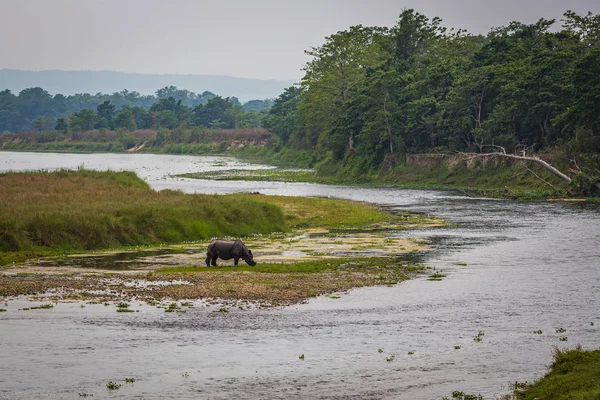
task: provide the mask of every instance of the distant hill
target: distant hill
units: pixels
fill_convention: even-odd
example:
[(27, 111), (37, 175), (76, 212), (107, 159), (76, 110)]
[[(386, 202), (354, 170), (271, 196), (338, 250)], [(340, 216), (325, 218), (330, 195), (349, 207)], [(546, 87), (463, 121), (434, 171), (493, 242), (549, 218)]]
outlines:
[(156, 90), (170, 85), (198, 93), (209, 91), (224, 97), (234, 96), (243, 102), (255, 99), (277, 98), (285, 89), (296, 82), (292, 80), (264, 80), (212, 75), (144, 74), (109, 71), (70, 71), (52, 70), (36, 71), (0, 69), (0, 90), (9, 89), (17, 95), (22, 89), (39, 86), (51, 93), (69, 95), (77, 93), (89, 93), (94, 94), (100, 92), (108, 94), (121, 91), (125, 89), (143, 94), (154, 94)]

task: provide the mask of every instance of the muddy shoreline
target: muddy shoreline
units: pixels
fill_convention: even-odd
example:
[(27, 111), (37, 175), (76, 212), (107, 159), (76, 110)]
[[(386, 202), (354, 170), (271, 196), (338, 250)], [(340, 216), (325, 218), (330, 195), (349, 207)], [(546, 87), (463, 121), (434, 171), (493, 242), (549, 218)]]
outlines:
[(226, 261), (220, 260), (217, 268), (207, 268), (204, 262), (206, 243), (195, 243), (123, 252), (106, 251), (55, 258), (43, 258), (2, 270), (0, 274), (0, 299), (5, 301), (16, 296), (26, 296), (35, 301), (82, 301), (101, 302), (140, 301), (152, 304), (171, 301), (208, 300), (213, 303), (226, 304), (242, 303), (255, 306), (284, 306), (303, 302), (312, 297), (340, 292), (359, 287), (396, 284), (426, 270), (423, 266), (407, 261), (405, 256), (429, 250), (429, 246), (421, 239), (390, 237), (390, 234), (409, 227), (422, 229), (444, 226), (443, 221), (431, 220), (425, 223), (367, 227), (363, 230), (339, 231), (316, 229), (298, 231), (292, 234), (263, 236), (246, 239), (245, 243), (252, 249), (260, 266), (252, 268), (241, 262), (239, 266), (233, 266), (233, 260)]

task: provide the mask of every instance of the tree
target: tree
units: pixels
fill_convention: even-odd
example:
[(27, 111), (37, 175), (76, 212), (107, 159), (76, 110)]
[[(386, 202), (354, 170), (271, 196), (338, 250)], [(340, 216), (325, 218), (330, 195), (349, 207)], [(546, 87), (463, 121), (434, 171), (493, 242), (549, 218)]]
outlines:
[(92, 130), (97, 120), (97, 115), (95, 111), (88, 109), (84, 109), (80, 111), (72, 114), (70, 120), (70, 127), (73, 132), (76, 132)]
[(66, 133), (68, 129), (68, 124), (65, 118), (62, 117), (57, 119), (56, 124), (54, 128), (57, 131), (61, 132)]
[(52, 104), (52, 96), (45, 90), (39, 87), (23, 89), (19, 94), (19, 106), (20, 112), (26, 119), (33, 120), (40, 116), (53, 116), (51, 112)]
[(113, 124), (115, 128), (124, 128), (129, 131), (133, 131), (137, 128), (135, 115), (132, 109), (127, 106), (120, 110), (117, 114), (114, 120)]
[(231, 98), (223, 98), (217, 95), (216, 97), (209, 99), (206, 104), (196, 106), (193, 111), (191, 119), (195, 126), (202, 126), (209, 127), (217, 121), (218, 121), (219, 126), (231, 128), (234, 124), (232, 114), (228, 114), (234, 106), (233, 102)]
[(312, 48), (304, 53), (314, 58), (304, 67), (305, 75), (301, 82), (306, 91), (303, 102), (298, 105), (298, 125), (302, 127), (301, 133), (311, 145), (317, 145), (324, 156), (330, 155), (335, 159), (342, 159), (346, 149), (352, 141), (352, 131), (343, 130), (345, 115), (345, 104), (351, 100), (354, 92), (365, 78), (367, 71), (381, 66), (385, 59), (380, 47), (380, 38), (388, 32), (383, 28), (368, 28), (359, 25), (327, 37), (325, 45)]
[(112, 126), (112, 121), (114, 117), (115, 113), (115, 105), (111, 104), (110, 100), (106, 100), (97, 107), (97, 120), (95, 125), (95, 129), (108, 128)]
[(285, 89), (283, 93), (275, 100), (264, 121), (265, 127), (277, 135), (281, 139), (284, 144), (288, 142), (288, 140), (296, 131), (296, 113), (301, 96), (305, 89), (299, 86), (292, 86)]

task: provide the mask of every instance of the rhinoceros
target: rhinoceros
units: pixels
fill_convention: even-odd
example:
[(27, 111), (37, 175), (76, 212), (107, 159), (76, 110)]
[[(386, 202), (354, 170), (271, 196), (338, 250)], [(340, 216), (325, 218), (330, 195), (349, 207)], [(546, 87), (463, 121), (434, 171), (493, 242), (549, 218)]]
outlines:
[(245, 246), (241, 240), (235, 240), (231, 241), (216, 239), (210, 242), (207, 252), (206, 265), (210, 265), (217, 266), (216, 262), (218, 258), (225, 260), (234, 259), (234, 265), (238, 265), (239, 259), (242, 259), (251, 266), (255, 266), (256, 262), (254, 261), (252, 252)]

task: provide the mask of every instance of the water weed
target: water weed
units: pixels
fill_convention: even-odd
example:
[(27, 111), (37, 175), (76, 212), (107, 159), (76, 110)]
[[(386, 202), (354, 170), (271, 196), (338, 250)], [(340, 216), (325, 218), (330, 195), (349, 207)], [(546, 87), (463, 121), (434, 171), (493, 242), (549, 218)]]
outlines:
[(118, 390), (122, 385), (123, 384), (119, 384), (112, 381), (109, 381), (106, 385), (106, 387), (110, 390)]
[(443, 397), (442, 400), (452, 400), (450, 399), (457, 400), (485, 400), (483, 396), (479, 394), (467, 394), (463, 392), (459, 391), (456, 391), (452, 392), (452, 397)]
[(439, 273), (435, 273), (429, 276), (427, 280), (430, 281), (441, 281), (446, 275)]
[(54, 305), (49, 303), (47, 304), (45, 304), (38, 306), (29, 307), (29, 309), (33, 310), (38, 309), (50, 309), (54, 308)]

